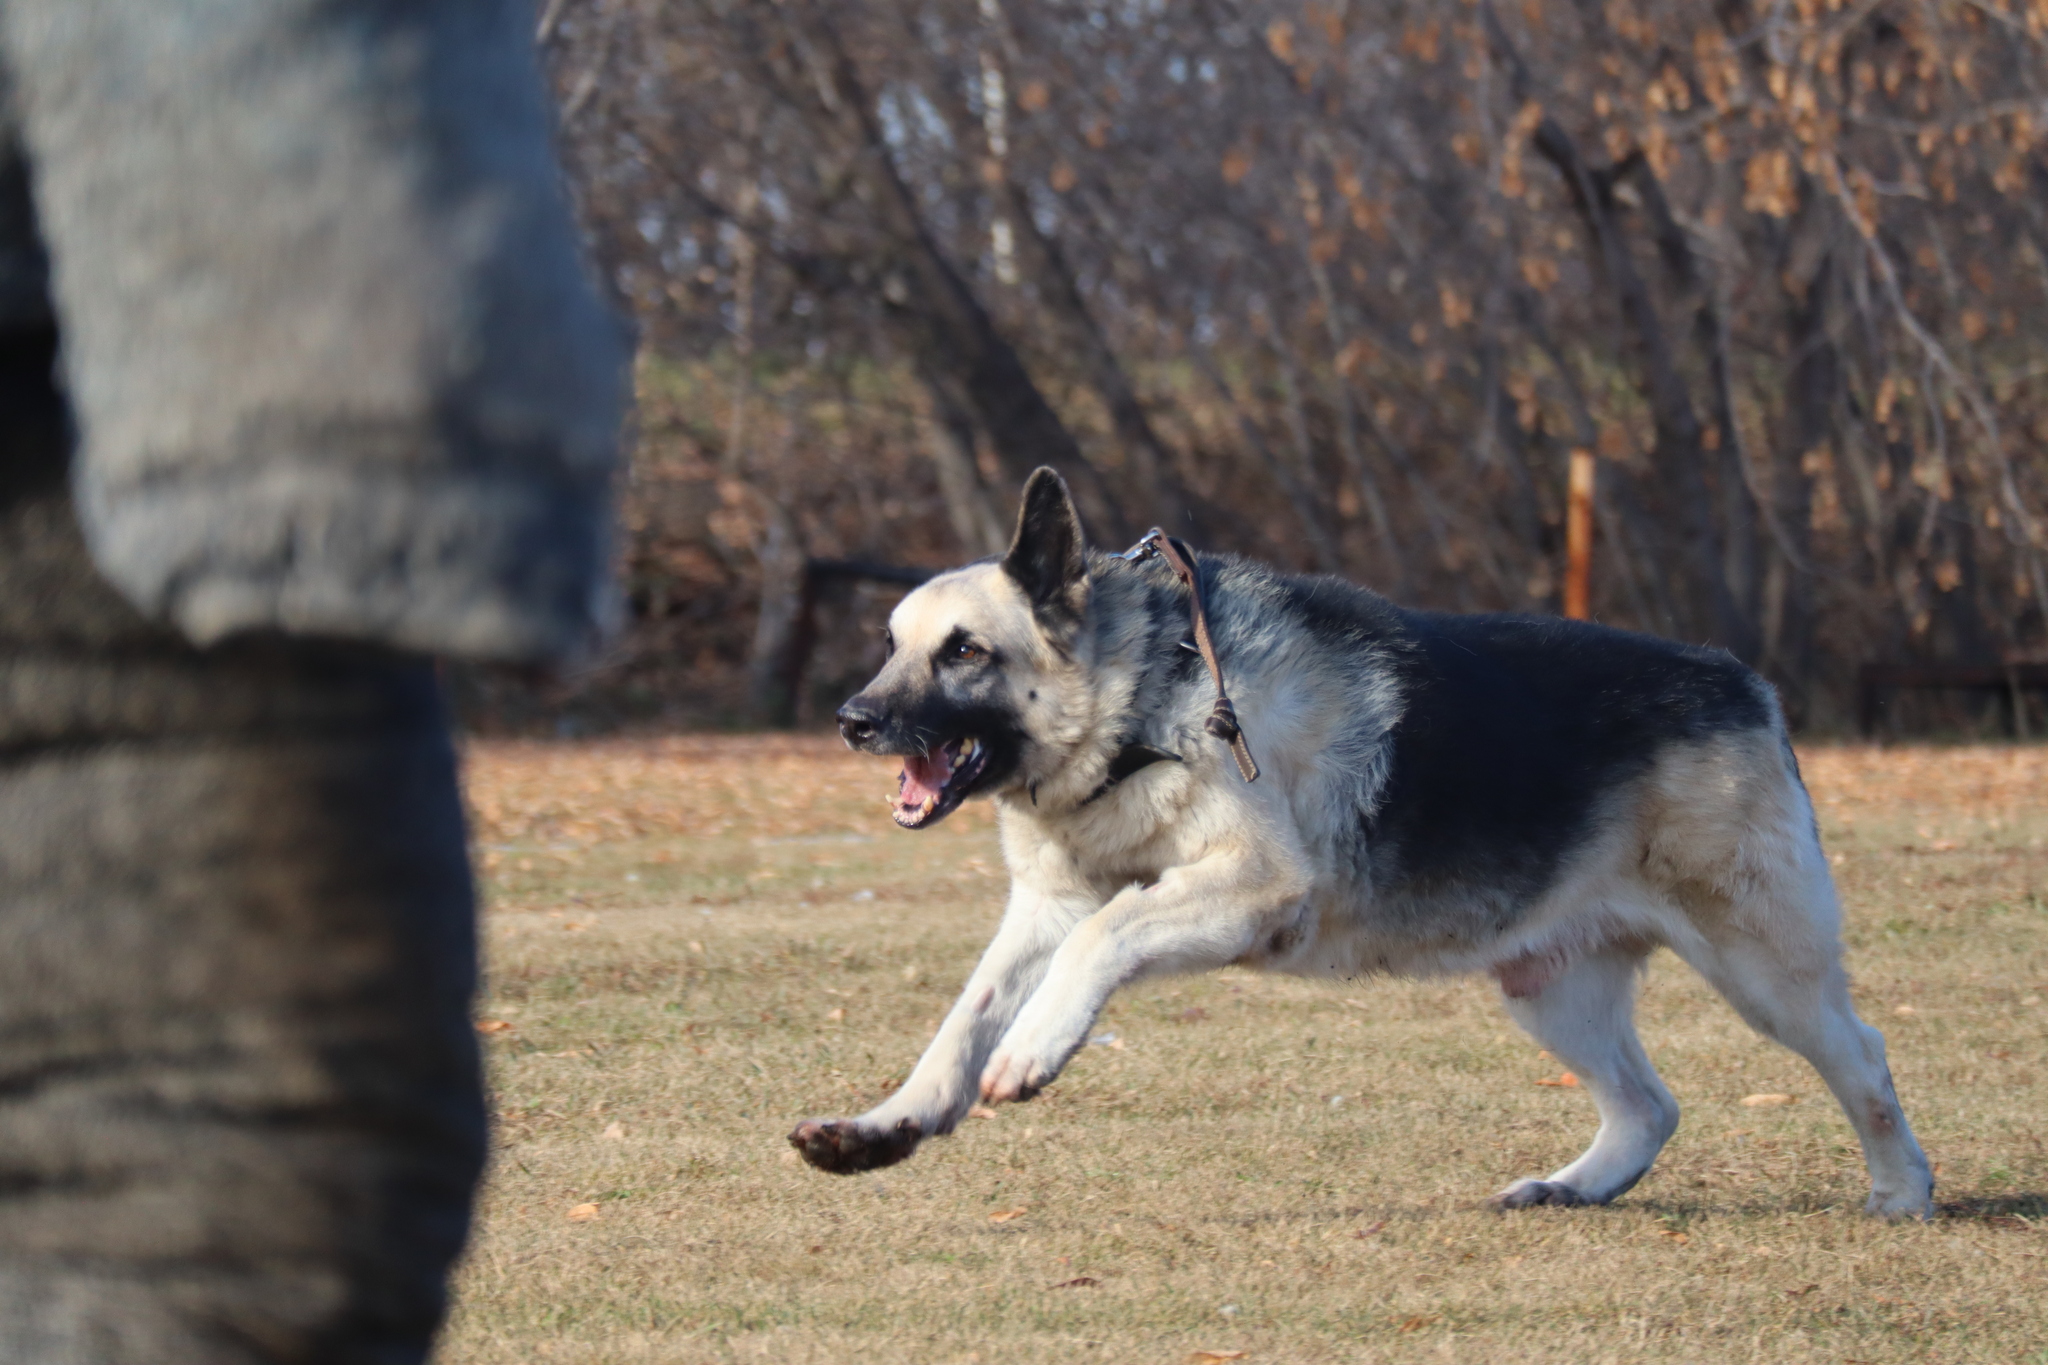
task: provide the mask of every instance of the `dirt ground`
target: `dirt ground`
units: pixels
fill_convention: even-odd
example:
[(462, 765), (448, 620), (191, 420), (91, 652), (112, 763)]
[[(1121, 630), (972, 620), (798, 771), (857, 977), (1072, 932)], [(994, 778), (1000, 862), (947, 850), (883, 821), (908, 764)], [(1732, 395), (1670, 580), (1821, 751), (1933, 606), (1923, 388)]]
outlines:
[(836, 1179), (797, 1165), (782, 1136), (802, 1116), (859, 1112), (905, 1075), (992, 928), (1006, 887), (989, 809), (972, 805), (924, 834), (895, 830), (882, 807), (893, 770), (811, 738), (681, 738), (563, 745), (476, 744), (466, 758), (487, 907), (488, 990), (479, 1007), (498, 1113), (496, 1158), (440, 1359), (448, 1365), (734, 1361), (1059, 1362), (1985, 1362), (2048, 1362), (2048, 748), (1811, 748), (1800, 753), (1844, 897), (1859, 1010), (1887, 1033), (1901, 1097), (1937, 1169), (1941, 1215), (1928, 1225), (1881, 1225), (1857, 1213), (1868, 1186), (1850, 1129), (1804, 1062), (1753, 1035), (1668, 952), (1655, 958), (1639, 1011), (1645, 1040), (1686, 1116), (1654, 1172), (1611, 1208), (1494, 1214), (1480, 1200), (1513, 1177), (1545, 1173), (1582, 1149), (1596, 1125), (1589, 1101), (1505, 1018), (1487, 981), (1308, 983), (1231, 971), (1126, 990), (1065, 1076), (1033, 1104), (1006, 1108), (883, 1173)]

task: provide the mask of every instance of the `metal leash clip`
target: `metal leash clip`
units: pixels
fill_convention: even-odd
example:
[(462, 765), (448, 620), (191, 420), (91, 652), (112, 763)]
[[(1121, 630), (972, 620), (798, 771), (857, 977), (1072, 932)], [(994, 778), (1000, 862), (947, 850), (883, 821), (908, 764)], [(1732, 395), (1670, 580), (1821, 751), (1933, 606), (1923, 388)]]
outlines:
[(1126, 552), (1110, 554), (1110, 558), (1132, 563), (1139, 562), (1156, 556), (1160, 553), (1159, 542), (1165, 535), (1160, 528), (1155, 527), (1150, 530)]

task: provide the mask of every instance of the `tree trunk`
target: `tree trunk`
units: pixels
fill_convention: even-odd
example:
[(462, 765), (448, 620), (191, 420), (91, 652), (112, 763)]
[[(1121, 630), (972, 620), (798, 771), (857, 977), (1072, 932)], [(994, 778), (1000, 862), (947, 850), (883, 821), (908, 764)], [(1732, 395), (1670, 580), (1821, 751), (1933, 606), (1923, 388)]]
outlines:
[[(1597, 172), (1585, 162), (1573, 140), (1553, 118), (1545, 117), (1537, 127), (1534, 145), (1557, 168), (1599, 249), (1601, 268), (1613, 290), (1641, 372), (1644, 396), (1651, 409), (1655, 438), (1653, 457), (1667, 510), (1680, 527), (1680, 560), (1685, 578), (1680, 629), (1687, 635), (1705, 634), (1719, 643), (1735, 644), (1746, 632), (1723, 578), (1722, 553), (1704, 474), (1702, 429), (1649, 290), (1640, 276), (1613, 210), (1612, 189), (1618, 179), (1643, 164), (1639, 159)], [(1661, 205), (1661, 195), (1645, 165), (1637, 182), (1650, 184), (1654, 204)]]
[(1816, 620), (1811, 546), (1812, 482), (1806, 466), (1807, 455), (1824, 447), (1833, 435), (1833, 410), (1840, 383), (1838, 358), (1828, 331), (1827, 303), (1832, 269), (1828, 257), (1822, 256), (1790, 316), (1792, 366), (1788, 379), (1788, 428), (1774, 459), (1771, 495), (1776, 522), (1786, 540), (1777, 557), (1784, 583), (1777, 623), (1773, 670), (1784, 694), (1788, 718), (1797, 726), (1809, 718), (1813, 677)]
[(1002, 552), (1007, 546), (1009, 536), (982, 481), (975, 457), (975, 432), (972, 422), (939, 384), (927, 381), (927, 391), (932, 395), (935, 412), (932, 420), (920, 423), (926, 452), (934, 467), (953, 531), (967, 560)]
[(1342, 566), (1337, 546), (1324, 525), (1313, 493), (1297, 472), (1275, 454), (1241, 404), (1206, 349), (1194, 347), (1189, 351), (1198, 371), (1208, 381), (1218, 398), (1230, 409), (1247, 448), (1256, 455), (1291, 504), (1300, 532), (1306, 541), (1312, 566), (1319, 573), (1340, 573)]
[(1012, 212), (1025, 224), (1041, 300), (1054, 312), (1078, 353), (1081, 369), (1109, 412), (1116, 434), (1130, 457), (1140, 488), (1150, 501), (1152, 509), (1142, 518), (1199, 540), (1213, 534), (1215, 517), (1180, 479), (1175, 455), (1156, 434), (1126, 370), (1085, 299), (1058, 240), (1040, 231), (1025, 198), (1013, 183), (1006, 182)]
[(750, 704), (755, 722), (777, 728), (795, 724), (799, 699), (791, 680), (802, 672), (792, 666), (792, 654), (809, 647), (800, 637), (802, 598), (805, 588), (806, 556), (799, 528), (781, 503), (757, 487), (755, 494), (763, 507), (767, 525), (756, 551), (760, 574), (761, 593), (749, 666)]
[(816, 87), (837, 106), (827, 110), (858, 143), (857, 169), (875, 224), (888, 243), (894, 273), (884, 283), (885, 316), (921, 371), (948, 377), (987, 433), (1006, 478), (1019, 488), (1034, 468), (1050, 464), (1065, 476), (1094, 541), (1121, 546), (1131, 539), (1130, 525), (1101, 477), (1028, 372), (1021, 358), (935, 240), (897, 169), (856, 68), (824, 11), (812, 4), (800, 20), (803, 42), (823, 67)]

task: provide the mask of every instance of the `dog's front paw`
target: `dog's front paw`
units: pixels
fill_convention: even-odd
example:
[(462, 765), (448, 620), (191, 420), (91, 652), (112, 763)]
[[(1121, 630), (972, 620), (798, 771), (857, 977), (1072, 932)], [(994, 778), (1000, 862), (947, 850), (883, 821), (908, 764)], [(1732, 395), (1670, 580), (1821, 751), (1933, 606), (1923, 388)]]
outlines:
[(1560, 1182), (1524, 1178), (1493, 1196), (1489, 1203), (1492, 1208), (1503, 1211), (1537, 1206), (1572, 1207), (1586, 1206), (1595, 1203), (1571, 1187)]
[(835, 1174), (852, 1174), (896, 1164), (911, 1155), (924, 1134), (914, 1119), (904, 1118), (888, 1129), (864, 1128), (858, 1120), (805, 1120), (788, 1135), (788, 1141), (810, 1165)]
[(1023, 1052), (999, 1051), (986, 1067), (980, 1082), (980, 1094), (988, 1104), (1029, 1100), (1053, 1079), (1056, 1069), (1049, 1069)]

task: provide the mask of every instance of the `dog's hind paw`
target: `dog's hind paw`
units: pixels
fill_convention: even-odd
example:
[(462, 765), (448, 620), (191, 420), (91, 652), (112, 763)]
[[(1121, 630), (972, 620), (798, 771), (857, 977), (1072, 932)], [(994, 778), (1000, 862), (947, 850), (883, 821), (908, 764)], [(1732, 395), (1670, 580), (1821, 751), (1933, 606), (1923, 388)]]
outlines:
[(1489, 1207), (1501, 1211), (1519, 1209), (1543, 1205), (1559, 1207), (1591, 1206), (1595, 1201), (1587, 1198), (1571, 1187), (1559, 1182), (1524, 1178), (1489, 1199)]
[(1928, 1221), (1934, 1214), (1931, 1183), (1921, 1189), (1905, 1192), (1893, 1192), (1873, 1191), (1864, 1208), (1866, 1214), (1892, 1221), (1911, 1220)]
[(914, 1119), (904, 1118), (889, 1129), (866, 1129), (856, 1120), (805, 1120), (788, 1135), (788, 1140), (809, 1165), (834, 1174), (852, 1174), (896, 1164), (911, 1155), (924, 1134)]

